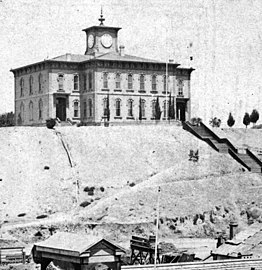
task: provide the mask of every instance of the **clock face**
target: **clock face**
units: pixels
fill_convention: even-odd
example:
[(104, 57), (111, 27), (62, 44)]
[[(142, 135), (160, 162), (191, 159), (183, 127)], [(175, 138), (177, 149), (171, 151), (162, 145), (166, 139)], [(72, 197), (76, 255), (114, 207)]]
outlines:
[(94, 46), (94, 37), (91, 33), (88, 37), (88, 47), (91, 48)]
[(110, 48), (112, 45), (112, 36), (108, 34), (104, 34), (101, 39), (101, 41), (102, 45), (106, 48)]

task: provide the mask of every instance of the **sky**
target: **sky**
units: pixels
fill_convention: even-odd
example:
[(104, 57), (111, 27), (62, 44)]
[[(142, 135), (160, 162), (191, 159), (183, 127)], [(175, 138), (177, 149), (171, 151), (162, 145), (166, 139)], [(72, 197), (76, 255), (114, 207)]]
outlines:
[[(0, 0), (0, 9), (0, 113), (14, 111), (14, 79), (10, 69), (30, 64), (67, 53), (84, 54), (86, 45), (85, 33), (81, 30), (97, 24), (102, 5), (105, 19), (105, 25), (110, 26), (123, 27), (119, 32), (119, 45), (124, 45), (126, 53), (148, 58), (165, 61), (171, 59), (185, 67), (193, 67), (191, 87), (192, 115), (207, 121), (212, 117), (219, 117), (225, 126), (230, 111), (236, 120), (236, 125), (243, 126), (242, 121), (245, 112), (250, 112), (255, 108), (260, 112), (262, 120), (262, 0), (256, 0), (120, 0), (44, 0), (40, 1), (26, 0)], [(189, 61), (189, 56), (193, 56), (193, 61)]]

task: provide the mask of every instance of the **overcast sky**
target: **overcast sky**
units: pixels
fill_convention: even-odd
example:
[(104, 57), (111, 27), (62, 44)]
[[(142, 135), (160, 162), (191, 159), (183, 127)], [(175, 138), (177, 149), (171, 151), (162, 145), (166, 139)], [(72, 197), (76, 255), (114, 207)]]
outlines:
[[(231, 110), (240, 125), (245, 111), (251, 112), (254, 107), (259, 110), (262, 117), (262, 0), (256, 0), (112, 0), (44, 0), (40, 1), (26, 0), (1, 0), (0, 5), (0, 54), (1, 58), (0, 71), (0, 113), (14, 110), (14, 91), (13, 74), (8, 70), (67, 53), (84, 54), (86, 45), (85, 33), (81, 30), (98, 23), (101, 5), (103, 5), (105, 25), (122, 27), (119, 33), (119, 44), (125, 45), (126, 53), (160, 60), (173, 59), (185, 66), (191, 65), (197, 70), (193, 71), (191, 88), (193, 116), (199, 116), (206, 120), (213, 116), (218, 116), (225, 123)], [(195, 60), (190, 63), (188, 58), (192, 54)]]

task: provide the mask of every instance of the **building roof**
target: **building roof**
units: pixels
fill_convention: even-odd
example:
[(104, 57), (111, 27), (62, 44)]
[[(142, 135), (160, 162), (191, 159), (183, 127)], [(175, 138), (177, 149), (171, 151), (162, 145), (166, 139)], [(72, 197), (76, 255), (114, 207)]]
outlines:
[(95, 56), (94, 55), (90, 55), (70, 54), (65, 54), (51, 59), (49, 60), (60, 61), (77, 62), (81, 63), (82, 62), (87, 61), (91, 59), (107, 60), (120, 61), (127, 61), (140, 62), (159, 63), (165, 63), (156, 60), (144, 58), (126, 54), (122, 56), (118, 53), (114, 52), (110, 52), (103, 54), (99, 54)]
[(69, 53), (55, 57), (49, 60), (60, 61), (77, 62), (81, 62), (89, 60), (92, 58), (94, 58), (89, 55), (74, 54), (69, 54)]
[(238, 255), (243, 255), (241, 256), (248, 255), (252, 256), (251, 255), (255, 258), (262, 258), (262, 225), (260, 224), (253, 224), (255, 225), (251, 225), (248, 229), (243, 231), (239, 233), (231, 240), (226, 241), (223, 245), (220, 246), (212, 252), (212, 255), (219, 255), (231, 257), (238, 257)]
[(84, 235), (71, 233), (63, 232), (58, 232), (46, 240), (42, 242), (36, 244), (36, 246), (40, 247), (44, 247), (54, 249), (65, 250), (77, 252), (81, 254), (85, 251), (86, 251), (99, 242), (103, 240), (108, 242), (116, 248), (121, 250), (125, 253), (125, 250), (119, 246), (106, 239), (99, 237), (91, 235)]
[(112, 52), (110, 52), (96, 57), (96, 59), (105, 60), (125, 61), (142, 62), (158, 63), (162, 63), (159, 61), (158, 61), (150, 59), (139, 57), (131, 55), (126, 54), (122, 56), (118, 53)]

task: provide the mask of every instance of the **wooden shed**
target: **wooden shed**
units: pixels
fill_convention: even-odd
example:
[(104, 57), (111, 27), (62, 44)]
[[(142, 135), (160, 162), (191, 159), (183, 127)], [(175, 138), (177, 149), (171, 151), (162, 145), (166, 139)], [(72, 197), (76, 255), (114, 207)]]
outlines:
[(65, 270), (119, 270), (120, 268), (121, 255), (125, 253), (124, 249), (108, 240), (103, 238), (99, 238), (92, 236), (69, 233), (57, 233), (44, 241), (36, 244), (35, 244), (32, 251), (34, 261), (41, 264), (41, 270), (46, 270), (46, 268), (51, 261), (56, 265)]

